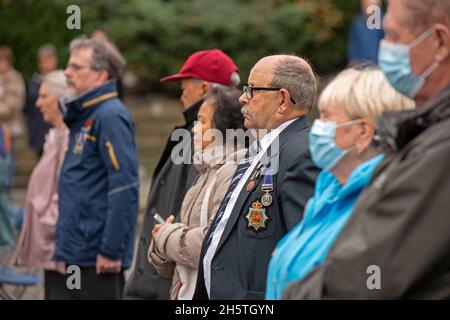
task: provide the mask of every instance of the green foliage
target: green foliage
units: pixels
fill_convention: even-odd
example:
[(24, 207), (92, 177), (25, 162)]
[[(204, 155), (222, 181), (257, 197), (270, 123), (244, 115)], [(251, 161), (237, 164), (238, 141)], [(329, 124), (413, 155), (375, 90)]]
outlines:
[[(16, 67), (28, 77), (36, 68), (35, 53), (38, 47), (44, 43), (51, 42), (58, 47), (63, 65), (67, 58), (67, 47), (71, 39), (83, 33), (87, 34), (97, 27), (104, 29), (122, 50), (127, 60), (128, 68), (136, 73), (140, 79), (145, 81), (146, 89), (161, 90), (159, 79), (163, 76), (177, 72), (188, 55), (198, 50), (212, 48), (220, 48), (231, 56), (239, 67), (244, 82), (252, 65), (262, 56), (283, 52), (297, 54), (310, 60), (318, 72), (327, 72), (344, 64), (348, 25), (352, 17), (359, 8), (359, 1), (329, 0), (138, 0), (109, 1), (103, 0), (33, 0), (0, 0), (0, 43), (11, 44), (16, 54)], [(73, 31), (66, 29), (66, 7), (71, 4), (76, 4), (80, 6), (82, 14), (82, 31)], [(175, 89), (176, 85), (167, 88)]]

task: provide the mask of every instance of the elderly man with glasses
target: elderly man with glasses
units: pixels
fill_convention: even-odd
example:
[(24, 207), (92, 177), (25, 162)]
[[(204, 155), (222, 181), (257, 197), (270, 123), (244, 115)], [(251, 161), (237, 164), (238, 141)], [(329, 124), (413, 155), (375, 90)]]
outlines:
[(203, 242), (196, 291), (194, 299), (263, 299), (266, 282), (267, 267), (273, 250), (280, 239), (301, 220), (307, 200), (312, 194), (318, 170), (312, 163), (308, 149), (308, 138), (309, 130), (306, 116), (314, 104), (317, 90), (317, 80), (309, 64), (298, 56), (278, 55), (262, 58), (252, 69), (240, 100), (245, 119), (244, 126), (251, 130), (257, 139), (237, 169), (225, 197)]

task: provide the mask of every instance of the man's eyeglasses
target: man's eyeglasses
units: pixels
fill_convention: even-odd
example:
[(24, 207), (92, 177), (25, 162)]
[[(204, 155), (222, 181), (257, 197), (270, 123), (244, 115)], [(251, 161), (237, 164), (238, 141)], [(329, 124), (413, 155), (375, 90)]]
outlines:
[(89, 66), (83, 66), (73, 63), (71, 63), (67, 65), (66, 68), (67, 69), (71, 71), (76, 72), (82, 69), (88, 68), (92, 68)]
[[(252, 99), (254, 94), (253, 92), (254, 90), (269, 91), (277, 91), (282, 89), (283, 88), (267, 87), (257, 87), (247, 86), (243, 86), (243, 91), (246, 95), (247, 99), (250, 100)], [(293, 104), (296, 104), (295, 100), (291, 97), (290, 96), (290, 100), (291, 100)]]

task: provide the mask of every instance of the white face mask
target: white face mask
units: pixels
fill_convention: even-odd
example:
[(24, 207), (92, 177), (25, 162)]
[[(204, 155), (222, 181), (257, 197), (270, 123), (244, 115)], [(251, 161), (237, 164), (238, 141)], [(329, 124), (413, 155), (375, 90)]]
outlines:
[(415, 97), (425, 84), (427, 77), (438, 67), (439, 63), (435, 61), (420, 75), (415, 75), (412, 70), (411, 59), (411, 49), (419, 44), (433, 34), (435, 28), (431, 28), (419, 35), (419, 36), (409, 44), (400, 44), (389, 42), (385, 40), (381, 40), (378, 58), (379, 65), (382, 70), (393, 87), (402, 94), (411, 98)]

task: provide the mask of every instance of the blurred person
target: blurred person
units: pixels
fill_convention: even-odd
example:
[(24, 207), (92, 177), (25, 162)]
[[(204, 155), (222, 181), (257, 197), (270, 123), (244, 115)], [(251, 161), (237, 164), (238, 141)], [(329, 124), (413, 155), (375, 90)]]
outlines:
[(54, 259), (63, 271), (70, 265), (79, 266), (82, 274), (81, 281), (82, 290), (68, 290), (66, 283), (68, 275), (53, 274), (51, 294), (50, 299), (119, 299), (122, 295), (124, 280), (124, 270), (130, 267), (132, 261), (138, 205), (138, 160), (136, 148), (134, 123), (127, 109), (117, 97), (115, 81), (122, 71), (125, 62), (120, 53), (103, 42), (85, 38), (77, 38), (70, 43), (70, 57), (64, 73), (68, 80), (69, 87), (75, 91), (77, 98), (60, 104), (64, 114), (64, 120), (70, 131), (68, 147), (59, 177), (58, 190), (59, 214), (56, 229), (56, 242)]
[[(159, 274), (173, 277), (172, 281), (170, 299), (191, 300), (195, 289), (200, 251), (203, 238), (212, 219), (224, 197), (228, 186), (239, 162), (243, 157), (246, 151), (242, 146), (238, 149), (239, 145), (226, 145), (226, 129), (244, 129), (241, 108), (239, 101), (240, 91), (236, 89), (229, 89), (215, 88), (211, 94), (207, 95), (198, 113), (198, 120), (192, 130), (197, 151), (194, 155), (194, 166), (199, 173), (195, 181), (185, 195), (180, 212), (180, 223), (173, 223), (175, 218), (172, 214), (164, 224), (156, 224), (152, 231), (153, 240), (149, 249), (149, 259)], [(217, 129), (224, 138), (221, 142), (217, 137), (213, 138), (209, 135), (212, 129)]]
[(42, 78), (57, 68), (58, 64), (58, 55), (55, 47), (51, 44), (45, 44), (38, 49), (37, 55), (38, 67), (39, 71), (33, 74), (28, 86), (26, 104), (24, 110), (26, 116), (26, 120), (28, 132), (28, 137), (29, 145), (36, 153), (40, 157), (43, 151), (45, 136), (51, 127), (51, 123), (44, 121), (42, 113), (35, 105), (39, 95), (39, 91), (42, 80)]
[(18, 138), (23, 132), (23, 127), (21, 115), (25, 99), (25, 87), (23, 78), (21, 74), (13, 68), (13, 53), (11, 48), (7, 46), (0, 46), (0, 122), (5, 124), (6, 128), (9, 129), (12, 139)]
[[(367, 22), (370, 17), (369, 14), (374, 13), (369, 9), (373, 6), (378, 6), (381, 11), (382, 0), (361, 0), (361, 11), (353, 20), (350, 29), (349, 40), (347, 54), (348, 63), (350, 66), (366, 62), (371, 62), (376, 64), (378, 61), (377, 57), (378, 55), (379, 45), (384, 36), (384, 32), (381, 26), (381, 20), (380, 23), (380, 28), (370, 29), (368, 27)], [(383, 12), (380, 17), (383, 18)]]
[(180, 100), (184, 108), (183, 113), (185, 121), (184, 125), (176, 126), (170, 135), (160, 158), (153, 173), (152, 182), (147, 200), (147, 206), (141, 233), (138, 244), (136, 264), (132, 274), (126, 285), (125, 292), (125, 298), (134, 299), (169, 299), (169, 293), (171, 284), (171, 280), (160, 276), (148, 261), (148, 251), (151, 240), (151, 231), (155, 225), (152, 212), (156, 211), (161, 214), (165, 220), (171, 214), (175, 214), (178, 222), (181, 205), (186, 192), (193, 182), (197, 172), (192, 163), (192, 150), (183, 154), (183, 161), (179, 163), (174, 163), (171, 158), (172, 151), (180, 143), (191, 143), (191, 140), (179, 142), (171, 139), (172, 133), (178, 130), (184, 130), (191, 131), (205, 95), (210, 94), (215, 86), (236, 87), (240, 82), (238, 69), (231, 58), (219, 49), (196, 51), (187, 59), (178, 73), (161, 79), (161, 82), (174, 81), (180, 81), (182, 93)]
[[(11, 137), (8, 129), (4, 125), (0, 123), (0, 251), (8, 251), (14, 248), (15, 236), (14, 221), (13, 208), (8, 196), (9, 178), (9, 171), (11, 159), (12, 145)], [(0, 271), (3, 272), (3, 267)]]
[[(4, 125), (0, 124), (0, 255), (8, 257), (13, 253), (15, 241), (15, 235), (13, 207), (9, 199), (8, 193), (10, 164), (12, 156), (12, 143), (9, 131)], [(36, 285), (40, 279), (36, 276), (20, 273), (11, 268), (8, 264), (8, 260), (5, 260), (7, 263), (6, 265), (0, 265), (0, 287), (4, 284), (15, 285)]]
[(390, 0), (384, 22), (386, 36), (380, 46), (379, 65), (394, 88), (415, 100), (418, 110), (385, 113), (378, 121), (378, 131), (385, 158), (374, 173), (371, 182), (358, 199), (351, 217), (328, 254), (323, 264), (312, 270), (308, 277), (287, 287), (284, 297), (290, 299), (321, 298), (346, 299), (450, 299), (449, 255), (448, 250), (450, 243), (450, 217), (447, 212), (450, 205), (450, 172), (448, 168), (450, 153), (450, 3), (446, 0)]
[(369, 182), (374, 171), (383, 158), (376, 143), (376, 120), (385, 111), (413, 109), (415, 105), (414, 101), (398, 93), (390, 84), (381, 70), (372, 66), (362, 69), (351, 68), (342, 72), (324, 89), (319, 100), (320, 119), (315, 121), (310, 134), (310, 150), (314, 163), (323, 170), (318, 177), (313, 196), (308, 202), (303, 220), (280, 241), (273, 253), (269, 266), (267, 284), (266, 299), (281, 299), (284, 288), (291, 282), (305, 278), (312, 268), (322, 264), (330, 248), (349, 219), (360, 193)]
[[(14, 159), (14, 141), (23, 134), (23, 123), (22, 114), (25, 98), (25, 86), (23, 78), (21, 74), (13, 68), (13, 52), (11, 48), (7, 46), (0, 46), (0, 123), (3, 124), (9, 133), (11, 138), (11, 148), (8, 173), (5, 182), (7, 187), (11, 186), (15, 170)], [(16, 211), (15, 207), (13, 210)]]
[[(237, 299), (258, 300), (264, 298), (268, 265), (272, 251), (280, 239), (301, 220), (306, 202), (312, 194), (318, 170), (312, 162), (308, 148), (308, 137), (309, 131), (307, 115), (315, 102), (317, 87), (317, 80), (311, 66), (304, 60), (296, 56), (284, 55), (276, 55), (262, 58), (252, 67), (248, 80), (248, 85), (244, 87), (240, 100), (245, 120), (244, 125), (254, 133), (257, 139), (251, 146), (237, 169), (223, 201), (203, 241), (199, 266), (199, 271), (194, 299)], [(271, 161), (263, 161), (266, 157)]]
[[(44, 76), (41, 81), (36, 107), (42, 113), (44, 121), (50, 124), (51, 128), (46, 137), (42, 156), (32, 171), (28, 185), (25, 203), (25, 217), (17, 248), (17, 264), (45, 269), (45, 300), (54, 295), (51, 292), (52, 286), (51, 282), (56, 271), (56, 263), (52, 260), (55, 244), (55, 229), (58, 216), (58, 190), (57, 186), (60, 171), (65, 155), (69, 138), (69, 130), (64, 123), (63, 116), (58, 108), (58, 98), (74, 96), (72, 91), (68, 87), (63, 71), (52, 71)], [(64, 273), (66, 270), (58, 270)]]

